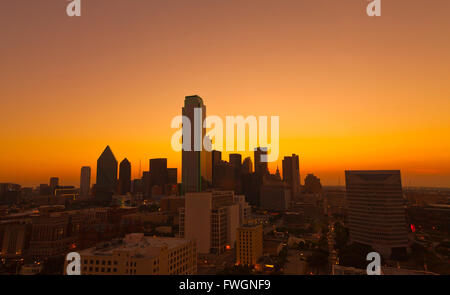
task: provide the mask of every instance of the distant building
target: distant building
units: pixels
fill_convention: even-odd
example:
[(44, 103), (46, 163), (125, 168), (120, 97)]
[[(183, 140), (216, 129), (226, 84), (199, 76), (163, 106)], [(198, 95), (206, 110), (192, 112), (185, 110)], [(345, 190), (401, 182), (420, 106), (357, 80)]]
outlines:
[(62, 197), (67, 199), (74, 200), (78, 199), (79, 195), (79, 190), (73, 186), (57, 186), (56, 188), (55, 186), (54, 195), (56, 197)]
[(272, 210), (276, 210), (283, 211), (289, 209), (291, 205), (292, 196), (290, 187), (278, 177), (274, 175), (270, 175), (265, 177), (264, 177), (262, 185), (260, 189), (260, 207), (264, 209)]
[(50, 178), (50, 180), (49, 185), (51, 194), (54, 195), (55, 188), (59, 185), (59, 178), (57, 177), (54, 177)]
[(178, 183), (177, 174), (177, 168), (168, 168), (167, 170), (168, 180), (168, 184), (176, 185)]
[(236, 263), (238, 264), (251, 266), (257, 264), (258, 260), (263, 254), (263, 230), (262, 225), (243, 225), (237, 229), (236, 248)]
[(160, 207), (162, 212), (169, 213), (174, 213), (172, 214), (178, 213), (178, 210), (185, 207), (185, 197), (183, 196), (165, 196), (167, 197), (163, 197), (160, 201)]
[(158, 186), (161, 190), (163, 194), (165, 186), (168, 182), (167, 159), (165, 158), (160, 158), (158, 159), (150, 159), (149, 165), (151, 174), (151, 180), (152, 186)]
[(319, 178), (312, 174), (308, 174), (305, 179), (305, 183), (304, 188), (305, 193), (310, 194), (318, 194), (322, 192), (322, 186)]
[(40, 184), (39, 187), (39, 195), (42, 196), (49, 196), (51, 192), (50, 193), (50, 188), (48, 184)]
[(97, 161), (97, 175), (96, 184), (97, 188), (103, 189), (107, 189), (113, 191), (115, 191), (117, 183), (117, 173), (118, 163), (109, 146), (107, 146)]
[(382, 255), (388, 255), (396, 253), (405, 253), (408, 242), (408, 236), (405, 212), (405, 203), (403, 198), (400, 171), (345, 171), (348, 214), (348, 224), (351, 242), (355, 242), (371, 246)]
[(222, 155), (221, 151), (213, 150), (211, 153), (212, 161), (211, 159), (212, 171), (212, 181), (214, 187), (214, 182), (216, 170), (216, 166), (220, 164), (222, 161)]
[(300, 176), (299, 163), (299, 159), (298, 155), (292, 154), (292, 156), (288, 156), (283, 159), (282, 163), (283, 177), (283, 181), (289, 184), (291, 191), (293, 196), (296, 196), (300, 191), (301, 187)]
[[(202, 189), (202, 164), (201, 162), (203, 150), (203, 140), (205, 133), (205, 128), (203, 127), (203, 123), (206, 117), (206, 107), (203, 102), (202, 98), (196, 95), (185, 97), (184, 106), (182, 109), (182, 115), (190, 119), (190, 126), (186, 125), (183, 125), (183, 142), (189, 138), (190, 150), (182, 150), (182, 184), (184, 192), (200, 192)], [(196, 151), (194, 146), (198, 146), (201, 150)], [(195, 119), (196, 114), (198, 114), (198, 118)]]
[[(143, 233), (127, 234), (123, 240), (114, 240), (110, 242), (105, 242), (95, 247), (80, 251), (81, 261), (81, 275), (193, 275), (197, 273), (197, 254), (195, 241), (183, 239), (175, 238), (145, 237)], [(63, 271), (64, 273), (67, 265), (67, 260)]]
[(91, 177), (91, 168), (87, 166), (85, 166), (81, 168), (80, 183), (80, 196), (82, 196), (84, 197), (89, 195), (90, 193)]
[[(0, 183), (0, 205), (11, 205), (17, 203), (19, 200), (21, 192), (21, 186), (17, 184), (9, 183)], [(47, 196), (49, 192), (48, 185), (45, 185), (46, 190), (44, 192)]]
[(217, 189), (224, 190), (234, 190), (235, 188), (235, 181), (236, 183), (235, 172), (234, 167), (229, 163), (225, 161), (220, 161), (219, 163), (215, 165), (214, 170), (213, 187)]
[(269, 173), (268, 171), (268, 167), (267, 158), (266, 161), (262, 160), (263, 156), (267, 157), (267, 148), (263, 147), (259, 147), (254, 149), (254, 169), (255, 173), (259, 174), (260, 175), (265, 175)]
[(253, 172), (253, 165), (252, 161), (250, 157), (248, 157), (244, 159), (242, 166), (242, 170), (243, 174), (249, 174)]
[(119, 170), (119, 185), (118, 190), (119, 194), (125, 194), (131, 191), (131, 165), (127, 158), (126, 158), (120, 163)]

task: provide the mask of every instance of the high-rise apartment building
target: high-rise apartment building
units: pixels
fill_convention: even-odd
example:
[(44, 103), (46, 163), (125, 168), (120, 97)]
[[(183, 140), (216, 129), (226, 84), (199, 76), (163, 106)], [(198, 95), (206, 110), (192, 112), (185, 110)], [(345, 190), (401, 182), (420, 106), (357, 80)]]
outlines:
[(371, 246), (381, 254), (388, 255), (394, 253), (404, 253), (408, 244), (405, 204), (402, 193), (402, 187), (400, 171), (346, 171), (346, 195), (348, 211), (348, 224), (351, 242), (355, 242)]
[(203, 102), (202, 98), (196, 95), (191, 96), (186, 96), (182, 110), (182, 115), (188, 118), (191, 124), (183, 124), (183, 146), (189, 145), (190, 149), (182, 151), (182, 186), (184, 192), (200, 192), (202, 189), (202, 163), (201, 163), (203, 151), (204, 153), (203, 144), (203, 140), (205, 133), (205, 128), (203, 127), (203, 123), (206, 117), (206, 107)]

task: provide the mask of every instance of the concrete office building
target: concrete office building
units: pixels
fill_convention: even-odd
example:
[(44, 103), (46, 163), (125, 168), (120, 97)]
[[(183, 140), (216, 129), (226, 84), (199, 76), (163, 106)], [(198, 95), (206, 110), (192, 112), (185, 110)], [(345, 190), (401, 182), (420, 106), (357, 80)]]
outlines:
[(371, 246), (382, 255), (389, 255), (395, 253), (404, 253), (408, 244), (408, 237), (406, 219), (406, 212), (405, 203), (403, 198), (400, 171), (346, 171), (346, 195), (348, 210), (348, 224), (351, 242), (355, 242)]

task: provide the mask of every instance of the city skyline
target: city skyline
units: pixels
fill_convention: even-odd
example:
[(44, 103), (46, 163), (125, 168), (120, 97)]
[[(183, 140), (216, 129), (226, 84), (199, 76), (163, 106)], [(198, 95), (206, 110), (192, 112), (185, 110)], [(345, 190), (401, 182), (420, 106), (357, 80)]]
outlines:
[[(5, 39), (1, 51), (5, 59), (0, 76), (2, 106), (0, 116), (3, 136), (0, 140), (0, 182), (18, 183), (27, 186), (47, 183), (50, 177), (57, 176), (62, 185), (79, 185), (80, 167), (92, 167), (92, 183), (96, 182), (94, 167), (100, 152), (109, 144), (119, 161), (126, 158), (131, 162), (132, 178), (139, 178), (138, 171), (146, 171), (149, 158), (167, 158), (169, 167), (178, 168), (178, 179), (181, 183), (181, 155), (170, 149), (171, 119), (179, 114), (183, 96), (197, 94), (204, 98), (210, 115), (224, 117), (228, 115), (280, 115), (280, 155), (277, 162), (269, 163), (271, 173), (282, 167), (282, 158), (293, 153), (299, 155), (301, 175), (315, 173), (325, 185), (344, 185), (344, 170), (400, 169), (404, 186), (450, 187), (450, 120), (447, 113), (450, 108), (450, 77), (449, 2), (444, 0), (432, 1), (383, 1), (383, 16), (373, 19), (364, 14), (367, 1), (287, 1), (282, 5), (261, 0), (256, 6), (252, 1), (219, 3), (204, 0), (171, 2), (113, 1), (100, 0), (87, 4), (81, 18), (70, 18), (65, 14), (66, 2), (45, 0), (34, 3), (19, 0), (6, 2), (0, 13), (0, 31)], [(242, 153), (243, 159), (253, 153)]]

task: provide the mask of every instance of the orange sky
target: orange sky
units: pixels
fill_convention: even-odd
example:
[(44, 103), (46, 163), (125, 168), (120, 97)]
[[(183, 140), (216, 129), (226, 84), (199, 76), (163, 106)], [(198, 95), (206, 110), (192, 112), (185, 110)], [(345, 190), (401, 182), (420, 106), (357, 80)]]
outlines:
[(321, 178), (324, 184), (344, 184), (343, 170), (348, 169), (401, 169), (405, 186), (450, 186), (450, 0), (382, 0), (382, 17), (370, 19), (365, 13), (366, 0), (229, 0), (225, 1), (213, 0), (82, 0), (82, 17), (70, 18), (65, 14), (66, 0), (3, 1), (0, 7), (0, 127), (0, 182), (14, 182), (26, 185), (46, 184), (50, 176), (59, 176), (62, 184), (78, 184), (81, 165), (91, 165), (94, 181), (96, 160), (106, 145), (110, 145), (118, 160), (128, 157), (133, 167), (133, 176), (137, 178), (140, 159), (144, 170), (148, 169), (148, 158), (167, 157), (169, 166), (180, 167), (181, 155), (171, 150), (170, 139), (174, 131), (170, 127), (171, 118), (180, 114), (185, 95), (197, 94), (204, 98), (208, 115), (280, 116), (280, 155), (299, 154), (302, 177), (311, 172)]

